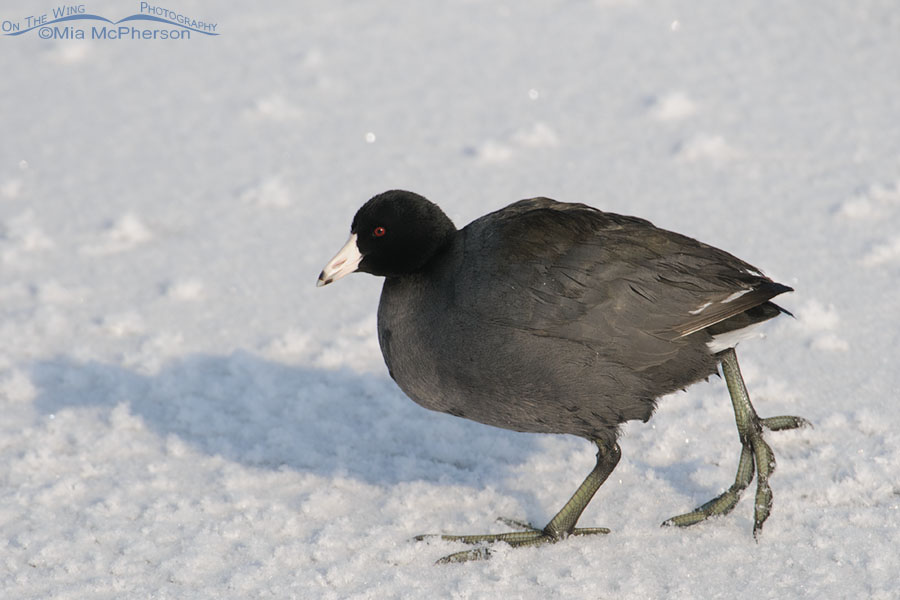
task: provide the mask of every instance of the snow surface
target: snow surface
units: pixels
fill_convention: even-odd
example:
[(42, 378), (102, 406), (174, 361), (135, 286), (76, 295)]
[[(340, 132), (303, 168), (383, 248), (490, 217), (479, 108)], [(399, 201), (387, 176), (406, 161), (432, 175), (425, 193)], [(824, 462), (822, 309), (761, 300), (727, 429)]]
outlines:
[[(900, 299), (900, 10), (894, 0), (852, 2), (667, 0), (387, 2), (180, 2), (168, 7), (217, 22), (221, 36), (187, 41), (44, 41), (31, 34), (0, 41), (0, 598), (29, 598), (895, 598), (900, 596), (900, 431), (898, 362)], [(345, 240), (353, 213), (369, 196), (395, 186), (415, 190), (439, 203), (458, 225), (520, 198), (543, 195), (643, 217), (731, 251), (798, 290), (778, 300), (798, 318), (782, 318), (738, 351), (760, 414), (800, 414), (816, 428), (769, 435), (780, 465), (772, 480), (775, 507), (758, 544), (752, 540), (752, 492), (730, 516), (687, 530), (660, 529), (659, 522), (710, 498), (732, 482), (739, 452), (727, 391), (718, 379), (664, 399), (653, 420), (625, 427), (622, 461), (580, 522), (613, 529), (612, 534), (525, 550), (498, 546), (491, 561), (433, 567), (460, 544), (409, 541), (416, 533), (501, 531), (498, 515), (545, 523), (593, 466), (592, 445), (578, 438), (511, 433), (418, 408), (390, 382), (377, 347), (374, 316), (381, 281), (357, 274), (321, 290), (314, 286), (319, 270)], [(52, 9), (50, 2), (7, 0), (0, 21)], [(87, 11), (118, 19), (138, 10), (137, 2), (89, 2)]]

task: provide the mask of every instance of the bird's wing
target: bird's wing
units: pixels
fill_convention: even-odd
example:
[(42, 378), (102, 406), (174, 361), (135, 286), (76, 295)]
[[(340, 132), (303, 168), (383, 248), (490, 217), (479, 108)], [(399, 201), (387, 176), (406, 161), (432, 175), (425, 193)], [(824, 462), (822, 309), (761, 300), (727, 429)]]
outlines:
[[(468, 274), (466, 290), (458, 290), (459, 303), (485, 321), (541, 335), (559, 337), (591, 345), (614, 344), (617, 339), (627, 339), (636, 352), (662, 360), (673, 351), (672, 342), (711, 327), (762, 304), (790, 288), (773, 282), (752, 266), (723, 251), (682, 235), (661, 229), (642, 219), (602, 212), (584, 205), (560, 203), (542, 197), (521, 201), (479, 219), (463, 230), (467, 236), (466, 252), (491, 253), (498, 261), (461, 261), (466, 269), (477, 263), (479, 271)], [(503, 286), (486, 285), (488, 279), (496, 278), (509, 283)]]

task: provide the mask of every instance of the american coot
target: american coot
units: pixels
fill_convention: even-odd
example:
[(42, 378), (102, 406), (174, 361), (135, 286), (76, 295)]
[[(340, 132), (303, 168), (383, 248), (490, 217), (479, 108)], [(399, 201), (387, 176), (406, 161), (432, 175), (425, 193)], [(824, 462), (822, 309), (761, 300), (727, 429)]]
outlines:
[[(407, 395), (424, 407), (515, 431), (572, 434), (592, 440), (598, 448), (596, 467), (557, 515), (542, 529), (512, 521), (522, 532), (442, 537), (468, 543), (504, 541), (516, 547), (557, 541), (568, 536), (609, 532), (602, 528), (575, 528), (579, 516), (619, 461), (618, 426), (625, 421), (650, 418), (658, 398), (713, 375), (721, 363), (734, 408), (742, 449), (735, 482), (727, 491), (691, 512), (668, 519), (664, 524), (686, 526), (732, 510), (743, 491), (757, 475), (754, 536), (758, 534), (770, 512), (773, 497), (767, 480), (775, 468), (774, 454), (762, 437), (762, 430), (792, 429), (808, 423), (800, 417), (759, 418), (750, 402), (733, 348), (742, 331), (785, 312), (769, 299), (792, 289), (763, 276), (759, 270), (728, 253), (685, 236), (657, 228), (644, 219), (602, 212), (589, 206), (538, 198), (523, 200), (480, 218), (459, 231), (438, 206), (413, 192), (394, 190), (375, 196), (361, 207), (352, 221), (350, 239), (320, 273), (319, 287), (357, 270), (385, 277), (378, 312), (378, 340), (391, 376)], [(484, 546), (443, 558), (444, 563), (488, 556)]]

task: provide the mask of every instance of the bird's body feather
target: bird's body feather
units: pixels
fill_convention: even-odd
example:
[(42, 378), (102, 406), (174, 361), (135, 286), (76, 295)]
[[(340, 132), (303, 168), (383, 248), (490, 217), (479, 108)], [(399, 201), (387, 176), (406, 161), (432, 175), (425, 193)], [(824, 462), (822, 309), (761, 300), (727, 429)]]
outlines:
[(480, 218), (458, 232), (426, 265), (425, 272), (386, 278), (378, 312), (379, 342), (392, 377), (411, 398), (428, 408), (519, 431), (573, 434), (613, 442), (622, 421), (649, 418), (659, 397), (714, 374), (718, 360), (708, 346), (712, 336), (776, 316), (780, 310), (767, 300), (789, 288), (772, 282), (748, 264), (727, 253), (687, 237), (657, 228), (643, 219), (602, 212), (587, 206), (537, 198), (524, 200)]

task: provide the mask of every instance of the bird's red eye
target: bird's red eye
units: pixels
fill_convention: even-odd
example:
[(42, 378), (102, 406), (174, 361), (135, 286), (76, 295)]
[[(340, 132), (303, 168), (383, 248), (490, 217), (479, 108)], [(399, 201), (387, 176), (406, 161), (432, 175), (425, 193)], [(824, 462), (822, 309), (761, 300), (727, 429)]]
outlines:
[(381, 226), (377, 226), (373, 231), (374, 236), (379, 237), (383, 237), (386, 233), (386, 229)]

